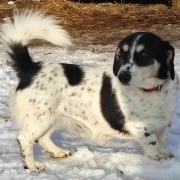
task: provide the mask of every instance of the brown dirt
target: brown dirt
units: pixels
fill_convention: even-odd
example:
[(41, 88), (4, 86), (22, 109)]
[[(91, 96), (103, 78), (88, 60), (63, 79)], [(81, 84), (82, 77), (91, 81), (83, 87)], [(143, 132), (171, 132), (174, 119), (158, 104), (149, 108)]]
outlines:
[(0, 17), (2, 18), (8, 15), (12, 16), (13, 9), (17, 8), (28, 7), (35, 7), (49, 14), (56, 16), (60, 20), (62, 25), (68, 30), (73, 37), (75, 43), (82, 48), (84, 48), (89, 45), (95, 45), (102, 44), (100, 45), (116, 44), (125, 36), (133, 32), (140, 31), (150, 31), (155, 33), (163, 38), (172, 42), (173, 44), (178, 45), (180, 44), (180, 38), (179, 34), (180, 28), (180, 5), (177, 4), (172, 6), (160, 5), (152, 5), (114, 4), (110, 3), (96, 4), (92, 3), (88, 4), (80, 3), (76, 3), (72, 1), (62, 0), (41, 0), (41, 2), (26, 0), (26, 2), (21, 0), (16, 0), (15, 5), (7, 5), (7, 3), (0, 3)]

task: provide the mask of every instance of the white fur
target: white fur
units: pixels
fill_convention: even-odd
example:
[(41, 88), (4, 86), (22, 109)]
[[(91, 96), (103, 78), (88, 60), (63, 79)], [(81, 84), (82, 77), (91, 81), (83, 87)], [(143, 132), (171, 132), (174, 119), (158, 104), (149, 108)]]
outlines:
[(37, 11), (35, 12), (31, 10), (31, 11), (26, 10), (16, 14), (14, 16), (14, 22), (12, 23), (9, 17), (4, 19), (4, 23), (1, 28), (1, 36), (5, 42), (5, 44), (11, 45), (17, 43), (21, 43), (22, 45), (26, 45), (31, 41), (34, 39), (42, 39), (50, 42), (53, 44), (65, 47), (67, 47), (70, 45), (72, 45), (70, 37), (66, 31), (62, 29), (62, 27), (58, 25), (59, 22), (55, 19), (54, 18), (49, 16), (45, 16), (44, 13)]

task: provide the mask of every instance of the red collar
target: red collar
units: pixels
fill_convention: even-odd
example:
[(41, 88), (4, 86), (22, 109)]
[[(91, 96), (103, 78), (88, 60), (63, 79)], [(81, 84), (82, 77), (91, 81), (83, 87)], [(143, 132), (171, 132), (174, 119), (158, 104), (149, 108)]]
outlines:
[(144, 92), (148, 92), (159, 91), (160, 92), (163, 86), (163, 84), (149, 89), (142, 88), (142, 89)]

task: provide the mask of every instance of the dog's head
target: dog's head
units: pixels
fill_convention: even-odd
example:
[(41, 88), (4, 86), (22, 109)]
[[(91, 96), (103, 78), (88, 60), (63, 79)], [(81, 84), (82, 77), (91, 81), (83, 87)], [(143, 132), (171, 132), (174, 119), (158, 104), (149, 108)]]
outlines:
[(116, 51), (113, 68), (114, 75), (118, 77), (119, 81), (124, 85), (129, 85), (138, 86), (142, 82), (146, 81), (146, 79), (155, 78), (161, 80), (171, 78), (173, 81), (175, 76), (174, 67), (174, 49), (168, 42), (163, 40), (154, 34), (147, 32), (139, 32), (130, 35), (125, 38), (120, 42)]

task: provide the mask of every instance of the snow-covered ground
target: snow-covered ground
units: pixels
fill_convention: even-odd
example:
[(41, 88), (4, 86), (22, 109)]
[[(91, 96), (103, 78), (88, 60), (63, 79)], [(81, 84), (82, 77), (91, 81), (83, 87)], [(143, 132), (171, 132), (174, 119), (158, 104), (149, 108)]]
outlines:
[[(46, 170), (40, 174), (23, 172), (23, 168), (18, 166), (22, 165), (19, 146), (16, 140), (17, 129), (10, 120), (10, 115), (8, 105), (9, 91), (17, 82), (15, 74), (11, 68), (7, 64), (6, 60), (7, 58), (4, 47), (0, 44), (0, 179), (3, 180), (25, 180), (39, 180), (37, 179), (47, 180), (104, 180), (180, 180), (180, 93), (177, 101), (177, 105), (170, 132), (167, 145), (174, 155), (174, 158), (160, 161), (154, 161), (143, 155), (142, 149), (136, 141), (125, 141), (116, 139), (109, 141), (104, 146), (99, 146), (88, 141), (66, 132), (55, 132), (52, 137), (53, 141), (58, 145), (64, 148), (72, 150), (74, 152), (72, 156), (62, 159), (52, 159), (49, 154), (37, 145), (34, 146), (34, 150), (35, 158), (45, 164)], [(104, 53), (96, 54), (92, 52), (82, 50), (70, 51), (56, 47), (46, 45), (39, 47), (31, 47), (30, 52), (35, 61), (52, 61), (81, 64), (89, 66), (107, 67), (112, 68), (114, 53)], [(180, 52), (177, 48), (175, 62), (176, 70), (180, 77), (180, 62), (177, 61), (180, 59)]]

